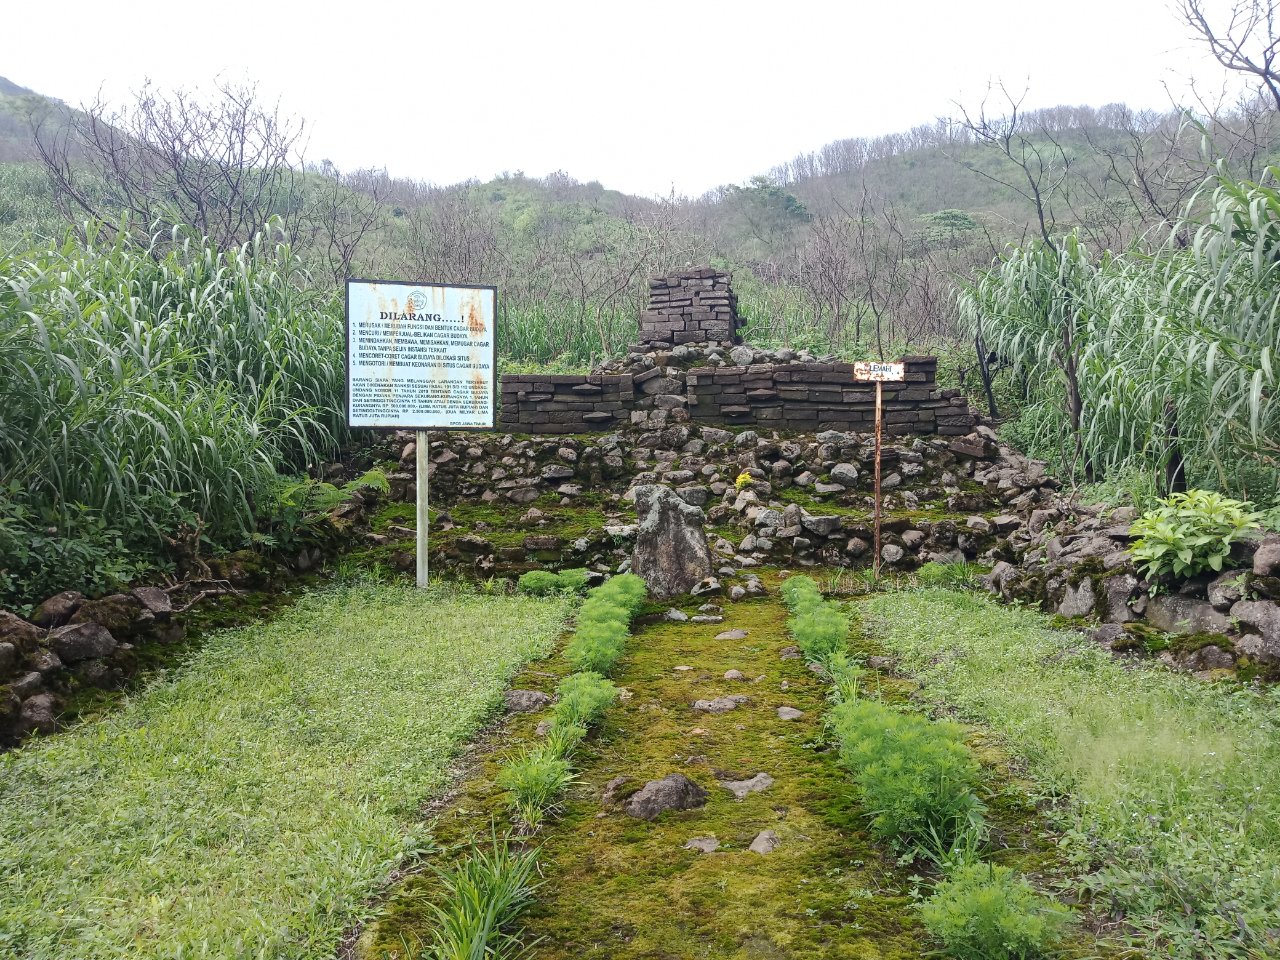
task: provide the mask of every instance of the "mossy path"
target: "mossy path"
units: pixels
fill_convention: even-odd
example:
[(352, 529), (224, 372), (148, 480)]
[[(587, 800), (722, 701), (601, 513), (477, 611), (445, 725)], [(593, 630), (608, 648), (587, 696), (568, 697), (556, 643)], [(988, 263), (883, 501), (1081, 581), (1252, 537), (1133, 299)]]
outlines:
[[(579, 780), (556, 819), (546, 822), (537, 840), (544, 883), (526, 920), (528, 939), (542, 938), (534, 955), (547, 959), (589, 956), (628, 958), (919, 958), (924, 936), (911, 905), (914, 866), (904, 866), (865, 832), (866, 820), (822, 724), (828, 687), (797, 658), (782, 659), (791, 643), (775, 578), (766, 575), (770, 596), (725, 606), (723, 624), (673, 623), (656, 614), (639, 621), (615, 679), (628, 695), (605, 718), (579, 755)], [(534, 737), (540, 713), (508, 717), (436, 825), (438, 841), (461, 844), (504, 823), (502, 792), (493, 781), (503, 757)], [(990, 799), (999, 859), (1035, 871), (1050, 859), (1022, 790), (1010, 778), (998, 747), (976, 734), (974, 744), (998, 787)], [(435, 882), (419, 873), (394, 890), (382, 918), (362, 939), (364, 957), (393, 960), (416, 956), (425, 937)], [(710, 794), (700, 810), (663, 813), (654, 823), (635, 819), (600, 799), (611, 779), (632, 777), (621, 793), (672, 773), (683, 773)], [(551, 691), (567, 665), (552, 659), (523, 672), (515, 686)], [(915, 688), (913, 682), (873, 673), (866, 678), (871, 691), (901, 701)], [(719, 715), (692, 710), (692, 702), (734, 694), (750, 698), (736, 709)], [(740, 800), (720, 782), (744, 780), (766, 772), (773, 784)], [(764, 829), (775, 832), (779, 845), (768, 855), (747, 849)], [(713, 854), (685, 848), (689, 839), (712, 837), (720, 843)], [(787, 705), (804, 712), (797, 720), (780, 720), (776, 709)], [(743, 639), (715, 639), (731, 629), (747, 632)], [(744, 680), (723, 679), (730, 669), (742, 672)], [(877, 653), (860, 638), (861, 654)], [(696, 600), (680, 607), (694, 615)]]

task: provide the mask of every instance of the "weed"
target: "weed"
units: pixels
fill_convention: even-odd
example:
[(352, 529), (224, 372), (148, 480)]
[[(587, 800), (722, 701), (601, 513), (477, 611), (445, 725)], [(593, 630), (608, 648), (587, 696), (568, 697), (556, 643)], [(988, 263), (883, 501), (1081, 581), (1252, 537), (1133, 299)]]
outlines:
[(522, 754), (507, 762), (498, 774), (497, 783), (509, 792), (508, 802), (519, 818), (529, 829), (536, 829), (548, 811), (573, 781), (571, 762), (561, 754), (561, 744), (545, 744), (540, 748)]
[(423, 960), (486, 960), (491, 957), (515, 960), (528, 956), (536, 944), (521, 944), (519, 931), (508, 933), (506, 929), (529, 907), (534, 891), (542, 884), (530, 882), (537, 865), (535, 850), (518, 851), (507, 838), (498, 839), (495, 830), (489, 850), (478, 845), (464, 860), (451, 868), (433, 870), (447, 894), (429, 906), (436, 922), (432, 931), (432, 942)]
[(1059, 940), (1067, 914), (1056, 902), (1039, 896), (1027, 881), (1008, 867), (976, 863), (961, 867), (937, 886), (933, 895), (921, 905), (921, 917), (927, 932), (944, 945), (943, 953), (959, 960), (1031, 960), (1045, 955)]

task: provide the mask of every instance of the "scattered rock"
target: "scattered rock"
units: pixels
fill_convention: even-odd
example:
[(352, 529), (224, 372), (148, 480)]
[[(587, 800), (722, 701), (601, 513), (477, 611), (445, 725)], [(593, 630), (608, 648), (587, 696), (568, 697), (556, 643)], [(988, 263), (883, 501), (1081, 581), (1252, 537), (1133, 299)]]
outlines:
[(13, 643), (6, 641), (0, 642), (0, 676), (6, 675), (16, 667), (20, 659), (20, 654), (17, 647)]
[(664, 614), (664, 619), (677, 622), (685, 622), (689, 620), (689, 616), (676, 608), (671, 608)]
[(870, 668), (882, 671), (893, 671), (895, 660), (890, 657), (880, 656), (870, 656), (867, 661)]
[(724, 679), (731, 681), (740, 681), (745, 680), (745, 675), (740, 671), (736, 669), (731, 669), (724, 674)]
[(724, 617), (719, 615), (695, 615), (689, 621), (697, 624), (718, 624), (723, 622)]
[(739, 629), (735, 629), (720, 633), (713, 639), (720, 640), (739, 640), (746, 639), (748, 635), (748, 631)]
[(1086, 577), (1074, 586), (1067, 584), (1064, 597), (1057, 607), (1057, 612), (1064, 617), (1082, 617), (1089, 616), (1093, 611), (1096, 600), (1093, 588), (1092, 580)]
[(739, 802), (743, 801), (750, 792), (758, 792), (763, 791), (772, 785), (774, 781), (767, 773), (761, 772), (747, 780), (735, 781), (719, 780), (720, 786), (731, 791)]
[(663, 812), (669, 810), (688, 810), (704, 805), (709, 797), (708, 793), (684, 775), (676, 773), (668, 775), (660, 780), (648, 782), (625, 802), (624, 807), (626, 814), (637, 819), (654, 820)]
[(762, 855), (771, 853), (780, 845), (780, 841), (775, 832), (771, 830), (764, 830), (759, 833), (750, 846), (748, 850)]
[(553, 703), (553, 697), (544, 692), (529, 690), (506, 690), (503, 694), (507, 712), (520, 713), (538, 711)]
[(601, 804), (607, 806), (616, 803), (623, 792), (622, 789), (626, 784), (634, 782), (634, 778), (627, 776), (621, 776), (611, 780), (606, 784), (601, 797)]
[(895, 564), (901, 561), (905, 555), (904, 548), (896, 544), (889, 543), (884, 545), (881, 549), (881, 557), (884, 562), (890, 564)]
[(777, 708), (777, 715), (780, 719), (789, 721), (798, 719), (804, 716), (804, 712), (795, 708), (787, 706), (781, 706)]
[(986, 519), (980, 516), (970, 516), (966, 521), (966, 527), (979, 533), (988, 533), (992, 525)]
[(722, 586), (719, 580), (715, 576), (710, 576), (698, 582), (689, 592), (693, 596), (698, 597), (719, 595), (722, 591)]
[(797, 659), (801, 658), (801, 654), (799, 650), (798, 646), (793, 645), (783, 648), (780, 652), (780, 658), (784, 660), (791, 659)]
[(535, 729), (535, 735), (542, 737), (548, 736), (554, 724), (553, 720), (547, 719), (539, 722)]
[(746, 589), (740, 585), (734, 585), (730, 591), (729, 598), (733, 601), (738, 601), (744, 598), (747, 594)]
[(697, 700), (692, 705), (692, 709), (696, 711), (720, 714), (734, 710), (742, 703), (746, 702), (748, 698), (742, 695), (734, 695), (726, 697), (718, 697), (711, 700)]
[(699, 837), (697, 838), (692, 838), (683, 845), (683, 849), (697, 850), (703, 853), (714, 853), (717, 849), (719, 845), (719, 841), (714, 837)]

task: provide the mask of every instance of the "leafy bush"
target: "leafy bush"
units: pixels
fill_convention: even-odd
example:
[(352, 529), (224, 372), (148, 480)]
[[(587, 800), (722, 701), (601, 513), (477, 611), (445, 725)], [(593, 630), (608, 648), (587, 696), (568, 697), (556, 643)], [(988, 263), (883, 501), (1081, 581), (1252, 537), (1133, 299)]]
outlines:
[(491, 852), (478, 847), (465, 859), (450, 869), (431, 868), (444, 887), (447, 894), (429, 905), (437, 921), (432, 930), (432, 948), (428, 955), (439, 960), (464, 960), (492, 956), (516, 958), (528, 955), (520, 943), (520, 932), (508, 929), (532, 901), (533, 892), (540, 884), (530, 882), (536, 863), (536, 850), (519, 851), (494, 835)]
[(559, 698), (554, 708), (557, 728), (563, 724), (587, 726), (596, 721), (618, 698), (618, 690), (614, 684), (597, 673), (587, 671), (573, 674), (563, 679), (557, 687)]
[(1195, 576), (1207, 569), (1217, 571), (1232, 565), (1230, 554), (1233, 545), (1245, 532), (1258, 528), (1262, 514), (1247, 511), (1247, 504), (1210, 491), (1194, 490), (1185, 493), (1177, 493), (1162, 502), (1160, 507), (1147, 513), (1132, 525), (1132, 534), (1138, 538), (1128, 550), (1149, 580), (1169, 572), (1178, 578)]
[(840, 757), (859, 785), (864, 806), (872, 817), (872, 831), (900, 846), (912, 841), (946, 849), (962, 833), (982, 830), (985, 807), (974, 793), (980, 767), (963, 741), (963, 729), (947, 721), (932, 722), (920, 715), (900, 712), (875, 701), (858, 700), (841, 703), (832, 711), (833, 726), (840, 741)]
[(502, 767), (497, 776), (497, 783), (508, 791), (507, 801), (524, 823), (533, 829), (541, 822), (546, 812), (573, 781), (570, 761), (559, 753), (560, 744), (551, 743), (525, 753), (511, 760)]
[(939, 884), (935, 892), (921, 907), (922, 922), (930, 935), (944, 944), (946, 953), (958, 960), (1030, 960), (1044, 955), (1060, 937), (1066, 914), (1056, 902), (1039, 896), (1026, 880), (1017, 876), (1011, 868), (979, 863), (959, 868), (951, 878)]
[(558, 591), (561, 586), (560, 578), (550, 571), (536, 570), (527, 572), (520, 577), (517, 583), (517, 591), (533, 596), (545, 596)]

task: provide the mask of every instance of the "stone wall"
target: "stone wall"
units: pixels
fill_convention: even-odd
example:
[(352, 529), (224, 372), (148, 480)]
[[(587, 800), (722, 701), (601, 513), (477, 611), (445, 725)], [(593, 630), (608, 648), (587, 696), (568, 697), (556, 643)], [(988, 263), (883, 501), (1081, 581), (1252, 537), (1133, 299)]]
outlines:
[(649, 344), (718, 343), (732, 345), (737, 337), (737, 299), (730, 289), (731, 274), (703, 266), (674, 275), (649, 279), (649, 307), (641, 313), (639, 319), (639, 339)]
[[(623, 424), (660, 424), (689, 421), (718, 425), (751, 425), (785, 431), (870, 430), (874, 422), (874, 384), (855, 380), (851, 363), (794, 361), (789, 363), (680, 367), (655, 365), (638, 374), (545, 375), (541, 374), (504, 375), (501, 380), (500, 428), (525, 433), (577, 433), (614, 429)], [(884, 384), (884, 431), (890, 435), (967, 435), (980, 420), (957, 390), (936, 389), (936, 357), (904, 357), (907, 382)]]

